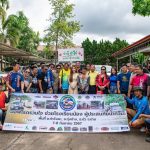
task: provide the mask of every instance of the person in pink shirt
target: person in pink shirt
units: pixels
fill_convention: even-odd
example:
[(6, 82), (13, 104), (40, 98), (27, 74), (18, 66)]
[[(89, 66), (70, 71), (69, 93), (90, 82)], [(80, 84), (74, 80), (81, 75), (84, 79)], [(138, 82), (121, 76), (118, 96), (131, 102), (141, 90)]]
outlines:
[(128, 93), (128, 97), (132, 96), (131, 95), (131, 91), (132, 93), (133, 88), (138, 86), (144, 89), (142, 90), (144, 91), (143, 94), (144, 96), (148, 96), (148, 91), (147, 93), (148, 88), (150, 85), (149, 86), (150, 83), (148, 82), (149, 78), (149, 76), (143, 72), (143, 69), (141, 65), (136, 65), (135, 67), (135, 71), (136, 75), (132, 77), (130, 83)]

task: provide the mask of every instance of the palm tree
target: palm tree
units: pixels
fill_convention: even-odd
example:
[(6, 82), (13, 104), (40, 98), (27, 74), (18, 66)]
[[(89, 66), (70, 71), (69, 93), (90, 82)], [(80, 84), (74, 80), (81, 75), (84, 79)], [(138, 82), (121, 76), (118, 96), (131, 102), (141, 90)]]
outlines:
[(3, 42), (4, 42), (4, 34), (3, 25), (6, 19), (6, 12), (9, 7), (9, 1), (7, 0), (0, 0), (0, 41)]

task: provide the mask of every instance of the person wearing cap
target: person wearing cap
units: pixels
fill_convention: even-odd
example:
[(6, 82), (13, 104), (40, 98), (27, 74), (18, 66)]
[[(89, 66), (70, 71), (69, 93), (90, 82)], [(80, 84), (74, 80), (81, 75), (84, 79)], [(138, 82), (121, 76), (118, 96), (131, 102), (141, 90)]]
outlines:
[(134, 95), (135, 95), (131, 100), (129, 97), (125, 96), (125, 100), (129, 103), (133, 105), (135, 109), (126, 108), (127, 112), (128, 115), (130, 121), (130, 118), (131, 120), (129, 123), (130, 126), (133, 127), (142, 127), (140, 126), (144, 125), (145, 119), (141, 118), (139, 118), (141, 114), (143, 114), (150, 115), (150, 112), (148, 100), (146, 96), (143, 96), (142, 91), (144, 90), (139, 86), (135, 87), (134, 86), (133, 92), (134, 90)]
[(9, 94), (14, 93), (12, 92), (17, 92), (21, 93), (20, 92), (24, 93), (24, 79), (23, 75), (19, 72), (20, 68), (20, 67), (19, 63), (15, 62), (13, 64), (13, 69), (12, 71), (8, 73), (6, 81), (6, 84), (9, 90)]

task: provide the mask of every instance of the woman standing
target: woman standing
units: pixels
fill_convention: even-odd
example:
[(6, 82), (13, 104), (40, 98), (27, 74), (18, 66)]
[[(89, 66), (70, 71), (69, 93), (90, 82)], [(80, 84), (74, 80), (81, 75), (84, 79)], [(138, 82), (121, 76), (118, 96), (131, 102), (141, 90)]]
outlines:
[(38, 93), (38, 81), (37, 76), (38, 70), (37, 66), (33, 66), (32, 69), (31, 74), (32, 80), (32, 84), (30, 90), (31, 93)]
[(26, 93), (30, 93), (31, 91), (30, 90), (32, 83), (32, 77), (30, 75), (30, 68), (25, 68), (25, 69), (23, 73), (24, 79), (24, 92)]
[(81, 73), (82, 72), (78, 77), (78, 82), (79, 90), (79, 94), (88, 94), (89, 87), (89, 83), (90, 79), (89, 75), (87, 75), (87, 71), (86, 68), (82, 68), (82, 69)]
[(101, 74), (98, 75), (96, 79), (96, 84), (97, 94), (108, 94), (109, 80), (109, 78), (106, 72), (106, 68), (107, 67), (103, 66), (101, 68)]
[(77, 68), (73, 67), (72, 66), (69, 78), (69, 87), (68, 94), (78, 94), (78, 72), (77, 74), (76, 69)]
[(109, 79), (110, 81), (110, 88), (109, 91), (110, 89), (110, 94), (117, 94), (117, 69), (115, 67), (111, 69), (111, 74)]

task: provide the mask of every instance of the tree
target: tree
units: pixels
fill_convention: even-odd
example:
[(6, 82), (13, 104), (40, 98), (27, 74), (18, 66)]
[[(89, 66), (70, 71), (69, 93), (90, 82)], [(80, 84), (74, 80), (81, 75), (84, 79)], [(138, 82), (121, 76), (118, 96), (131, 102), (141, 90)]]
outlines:
[(69, 44), (69, 46), (73, 44), (72, 41), (73, 35), (80, 30), (80, 23), (77, 21), (73, 21), (73, 16), (74, 18), (73, 11), (74, 6), (73, 4), (69, 4), (69, 0), (49, 0), (52, 7), (53, 12), (52, 12), (50, 20), (50, 24), (49, 28), (45, 31), (46, 33), (46, 37), (45, 35), (44, 41), (48, 46), (53, 45), (55, 45), (56, 52), (58, 48), (59, 47), (67, 47)]
[(139, 64), (144, 64), (145, 63), (146, 65), (147, 60), (148, 62), (149, 57), (144, 55), (143, 53), (138, 52), (136, 53), (132, 56), (132, 57), (135, 63), (136, 62)]
[(9, 7), (9, 1), (7, 0), (0, 0), (0, 40), (1, 42), (4, 38), (3, 31), (3, 25), (5, 21), (6, 17), (6, 12)]
[(8, 17), (3, 24), (3, 33), (2, 31), (3, 38), (0, 40), (3, 41), (5, 44), (8, 40), (11, 45), (11, 46), (16, 47), (18, 48), (35, 54), (36, 53), (37, 45), (38, 47), (40, 40), (38, 31), (37, 33), (33, 31), (33, 29), (29, 27), (29, 23), (28, 19), (21, 10), (15, 16), (14, 14), (9, 16)]
[(43, 51), (39, 53), (39, 56), (47, 59), (53, 59), (54, 58), (54, 54), (52, 50), (52, 48), (51, 48), (47, 46), (46, 46)]
[(83, 40), (82, 47), (84, 48), (85, 62), (86, 63), (101, 65), (105, 65), (107, 64), (114, 65), (116, 61), (116, 59), (112, 57), (112, 54), (117, 51), (127, 46), (128, 46), (128, 44), (125, 40), (121, 40), (118, 38), (116, 38), (114, 42), (106, 41), (101, 40), (100, 42), (94, 41), (96, 40), (91, 41), (87, 38), (84, 42)]
[(133, 5), (133, 9), (132, 10), (133, 14), (136, 14), (134, 15), (138, 14), (144, 16), (150, 16), (150, 0), (132, 0)]

